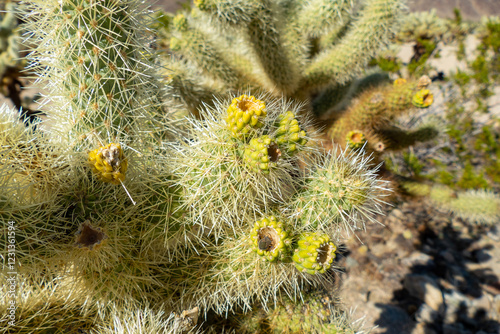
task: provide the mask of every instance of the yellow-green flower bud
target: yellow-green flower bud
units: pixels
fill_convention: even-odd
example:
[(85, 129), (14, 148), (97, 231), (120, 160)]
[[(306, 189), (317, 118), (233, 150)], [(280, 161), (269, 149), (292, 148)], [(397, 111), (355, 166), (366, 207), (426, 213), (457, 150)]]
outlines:
[(393, 85), (395, 86), (399, 86), (403, 85), (407, 83), (407, 80), (403, 78), (396, 78), (398, 79), (394, 80)]
[(245, 146), (243, 155), (243, 159), (247, 165), (251, 167), (254, 172), (258, 172), (269, 173), (270, 168), (274, 167), (281, 156), (281, 152), (277, 144), (271, 140), (271, 138), (267, 135), (265, 135), (260, 137), (251, 139), (249, 144)]
[(294, 153), (297, 149), (297, 144), (304, 146), (307, 142), (305, 130), (301, 130), (298, 121), (295, 117), (294, 112), (288, 111), (278, 117), (278, 128), (276, 132), (276, 143), (282, 147), (286, 148), (288, 154)]
[(176, 30), (181, 31), (186, 31), (188, 27), (188, 24), (186, 16), (182, 14), (179, 14), (175, 16), (173, 20), (173, 24)]
[(325, 273), (331, 266), (336, 256), (335, 251), (336, 253), (337, 248), (330, 240), (329, 236), (325, 234), (315, 233), (305, 233), (300, 238), (298, 242), (298, 247), (294, 252), (292, 259), (294, 262), (296, 267), (299, 271), (311, 274)]
[(233, 137), (236, 138), (241, 139), (252, 133), (253, 130), (261, 127), (264, 125), (262, 121), (267, 115), (264, 102), (257, 99), (253, 96), (242, 95), (241, 97), (234, 98), (227, 110), (227, 116), (226, 120), (228, 129), (230, 130)]

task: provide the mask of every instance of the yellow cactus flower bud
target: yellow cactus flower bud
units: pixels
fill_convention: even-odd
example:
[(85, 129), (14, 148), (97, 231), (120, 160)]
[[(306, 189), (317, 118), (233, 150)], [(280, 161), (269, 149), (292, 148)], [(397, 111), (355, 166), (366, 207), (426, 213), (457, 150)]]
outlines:
[(118, 185), (125, 180), (125, 174), (128, 166), (128, 162), (124, 155), (120, 144), (111, 143), (106, 146), (101, 147), (90, 152), (88, 157), (88, 161), (91, 165), (94, 172), (101, 181)]

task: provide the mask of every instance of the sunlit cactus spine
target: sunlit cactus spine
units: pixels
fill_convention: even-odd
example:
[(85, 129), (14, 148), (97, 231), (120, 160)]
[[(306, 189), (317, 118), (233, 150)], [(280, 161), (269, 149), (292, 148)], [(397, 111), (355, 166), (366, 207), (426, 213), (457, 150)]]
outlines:
[[(73, 333), (84, 332), (132, 334), (140, 332), (176, 334), (187, 333), (200, 333), (196, 328), (196, 323), (186, 326), (185, 322), (180, 322), (174, 313), (167, 314), (163, 311), (157, 311), (148, 306), (138, 309), (130, 307), (121, 307), (112, 303), (108, 304), (109, 316), (103, 316), (98, 307), (90, 301), (87, 290), (83, 288), (75, 289), (68, 286), (66, 278), (57, 276), (52, 279), (37, 277), (24, 278), (16, 282), (17, 288), (11, 289), (12, 281), (1, 277), (0, 282), (2, 286), (0, 293), (1, 298), (0, 302), (2, 333), (11, 334), (46, 333), (57, 333), (68, 332)], [(17, 326), (12, 326), (13, 322)]]
[[(267, 0), (240, 1), (236, 0), (196, 0), (190, 14), (184, 13), (173, 20), (170, 47), (186, 61), (190, 63), (189, 72), (206, 77), (211, 77), (219, 88), (219, 94), (241, 89), (241, 78), (245, 78), (246, 88), (255, 93), (255, 87), (260, 87), (276, 96), (284, 95), (306, 102), (316, 93), (334, 87), (350, 85), (351, 81), (361, 74), (368, 61), (387, 45), (392, 35), (396, 32), (404, 7), (404, 0), (371, 0), (358, 4), (349, 0), (335, 1), (317, 0), (280, 2)], [(193, 94), (185, 86), (171, 91), (171, 95), (188, 102), (190, 96), (203, 89), (203, 84), (192, 83)], [(332, 36), (328, 43), (317, 43), (326, 35)], [(331, 106), (339, 103), (341, 99), (332, 99)], [(314, 105), (308, 105), (307, 110), (313, 109)], [(345, 33), (334, 34), (341, 30)]]

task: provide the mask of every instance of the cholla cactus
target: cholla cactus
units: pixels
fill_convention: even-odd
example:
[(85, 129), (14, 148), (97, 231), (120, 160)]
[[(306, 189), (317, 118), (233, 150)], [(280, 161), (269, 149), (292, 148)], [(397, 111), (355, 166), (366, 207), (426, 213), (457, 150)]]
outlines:
[(437, 15), (435, 8), (428, 11), (410, 13), (404, 21), (400, 30), (397, 35), (397, 39), (404, 42), (413, 42), (416, 40), (421, 39), (444, 40), (445, 42), (449, 42), (462, 36), (471, 31), (474, 25), (469, 22), (463, 22), (459, 20), (454, 21), (441, 18)]
[(276, 334), (283, 333), (288, 334), (311, 333), (317, 334), (322, 333), (339, 333), (346, 334), (363, 332), (363, 319), (354, 320), (348, 312), (343, 311), (338, 308), (340, 301), (334, 300), (324, 291), (318, 289), (309, 292), (303, 301), (298, 302), (285, 298), (280, 304), (272, 306), (269, 312), (265, 313), (257, 310), (247, 314), (239, 314), (235, 320), (238, 325), (239, 332), (250, 333)]
[[(69, 329), (80, 303), (103, 320), (130, 316), (123, 310), (132, 309), (139, 319), (127, 321), (125, 327), (155, 332), (164, 325), (159, 315), (145, 319), (144, 312), (176, 312), (197, 307), (205, 314), (211, 309), (221, 314), (259, 302), (265, 309), (269, 303), (277, 304), (285, 294), (301, 300), (304, 287), (330, 284), (337, 245), (341, 243), (342, 232), (357, 229), (379, 212), (386, 184), (377, 179), (367, 157), (351, 153), (326, 153), (320, 148), (309, 118), (303, 115), (303, 104), (265, 94), (231, 94), (198, 110), (201, 119), (186, 117), (173, 123), (173, 115), (162, 106), (164, 82), (154, 74), (158, 68), (155, 56), (141, 38), (146, 21), (139, 2), (132, 0), (31, 0), (24, 10), (24, 19), (37, 47), (30, 56), (39, 77), (48, 90), (46, 110), (52, 126), (44, 130), (4, 125), (13, 121), (5, 108), (1, 109), (0, 144), (2, 148), (0, 190), (1, 218), (12, 223), (0, 228), (0, 248), (7, 249), (12, 228), (16, 233), (16, 259), (20, 283), (51, 287), (47, 293), (69, 297), (76, 293), (81, 300), (73, 302), (61, 314), (70, 320), (22, 322), (22, 330), (34, 332), (47, 328)], [(275, 54), (261, 52), (260, 60), (267, 63), (269, 79), (281, 90), (291, 92), (299, 86), (298, 70), (282, 71), (288, 60), (274, 9), (270, 2), (255, 0), (244, 3), (230, 1), (198, 2), (200, 9), (213, 12), (220, 6), (246, 5), (240, 12), (227, 11), (227, 23), (245, 31), (257, 51), (276, 46)], [(383, 25), (392, 20), (400, 6), (396, 0), (369, 0), (355, 29), (364, 29), (375, 20)], [(314, 76), (335, 71), (341, 82), (354, 75), (346, 68), (328, 68), (328, 59), (335, 54), (328, 51), (314, 71)], [(176, 17), (176, 30), (190, 38), (202, 38), (201, 31), (190, 30), (193, 17)], [(351, 32), (345, 41), (358, 42), (355, 47), (379, 45), (383, 37), (378, 35), (366, 40)], [(35, 313), (34, 320), (52, 307), (48, 304), (39, 308), (38, 316), (30, 303), (19, 302), (21, 315)], [(214, 76), (227, 79), (229, 62), (211, 63)], [(179, 39), (179, 48), (195, 48), (200, 45)], [(179, 332), (192, 322), (179, 315)], [(339, 16), (347, 11), (348, 3), (339, 4)], [(64, 284), (48, 284), (54, 278), (64, 279)], [(233, 81), (247, 83), (246, 73)], [(219, 51), (207, 47), (207, 54), (214, 55)], [(289, 28), (286, 34), (297, 34), (299, 30)], [(110, 324), (105, 322), (101, 329), (105, 333)], [(2, 307), (7, 293), (2, 289)], [(86, 317), (84, 313), (80, 319), (86, 327)], [(307, 250), (303, 238), (312, 244)], [(7, 329), (13, 332), (20, 329), (15, 326)], [(337, 67), (344, 58), (334, 60)]]
[[(206, 91), (224, 93), (244, 88), (254, 92), (260, 87), (276, 96), (285, 95), (306, 102), (317, 91), (350, 84), (351, 80), (361, 73), (368, 61), (387, 45), (398, 24), (404, 5), (402, 0), (370, 0), (357, 7), (352, 0), (331, 1), (327, 0), (290, 1), (285, 3), (271, 0), (196, 0), (192, 12), (177, 15), (173, 21), (170, 48), (183, 59), (168, 59), (167, 66), (174, 69), (172, 76), (176, 81), (169, 93), (191, 109), (195, 105), (192, 98)], [(341, 99), (331, 99), (328, 108), (338, 103)], [(192, 78), (200, 78), (196, 83)], [(210, 98), (206, 103), (211, 104)]]
[(491, 225), (497, 223), (500, 217), (500, 199), (498, 195), (490, 191), (482, 190), (471, 190), (456, 192), (446, 186), (436, 185), (430, 191), (429, 195), (431, 200), (436, 204), (468, 222), (486, 225)]
[(329, 129), (329, 133), (333, 140), (342, 146), (358, 151), (362, 146), (364, 151), (377, 157), (386, 150), (394, 150), (410, 146), (419, 141), (426, 141), (433, 138), (439, 133), (436, 127), (430, 124), (413, 131), (400, 128), (394, 125), (398, 117), (409, 113), (413, 107), (426, 108), (432, 105), (434, 98), (431, 90), (426, 88), (432, 83), (429, 77), (424, 75), (419, 80), (409, 80), (398, 78), (391, 84), (382, 85), (363, 92), (355, 103), (344, 112), (333, 124)]

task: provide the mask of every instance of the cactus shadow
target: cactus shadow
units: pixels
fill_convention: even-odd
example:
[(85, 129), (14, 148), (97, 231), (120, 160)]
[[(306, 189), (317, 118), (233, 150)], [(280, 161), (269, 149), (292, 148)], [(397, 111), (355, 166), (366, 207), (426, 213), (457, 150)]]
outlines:
[[(447, 333), (500, 333), (500, 323), (490, 314), (493, 307), (492, 303), (495, 292), (500, 292), (500, 280), (490, 268), (481, 267), (480, 263), (485, 263), (493, 259), (489, 252), (495, 247), (490, 244), (484, 245), (484, 234), (499, 232), (494, 228), (490, 228), (464, 225), (461, 229), (453, 228), (450, 218), (444, 223), (432, 225), (430, 217), (428, 222), (424, 222), (416, 228), (419, 230), (417, 251), (426, 254), (428, 259), (425, 263), (420, 263), (412, 265), (402, 281), (403, 288), (393, 292), (393, 297), (390, 304), (377, 304), (378, 308), (382, 309), (380, 316), (375, 322), (380, 332), (387, 333), (424, 333), (428, 334)], [(395, 318), (395, 309), (406, 313), (411, 319), (404, 328), (396, 326), (390, 320)], [(424, 288), (418, 297), (416, 292), (419, 288), (416, 283), (420, 278), (427, 284), (431, 284), (438, 289)]]

